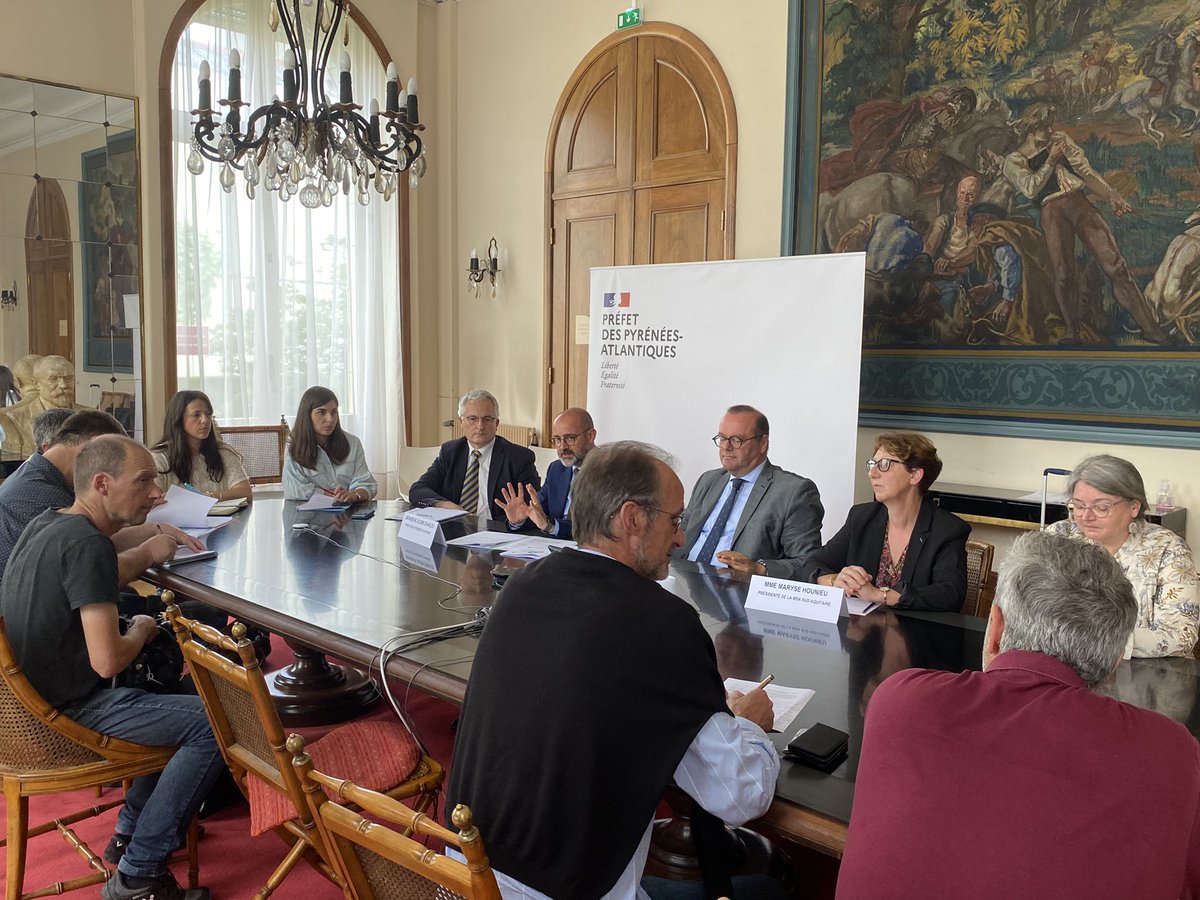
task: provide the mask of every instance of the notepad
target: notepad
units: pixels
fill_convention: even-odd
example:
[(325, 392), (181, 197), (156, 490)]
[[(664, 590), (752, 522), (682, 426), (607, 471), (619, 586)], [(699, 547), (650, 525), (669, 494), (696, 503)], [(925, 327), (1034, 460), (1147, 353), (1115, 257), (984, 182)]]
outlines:
[(247, 507), (249, 501), (245, 498), (234, 498), (215, 503), (208, 512), (208, 516), (228, 516), (232, 515), (238, 511)]
[[(782, 732), (787, 729), (815, 694), (812, 689), (794, 688), (773, 683), (767, 685), (764, 690), (772, 702), (774, 710), (773, 730)], [(728, 678), (724, 682), (725, 691), (735, 690), (745, 693), (757, 687), (757, 682)]]

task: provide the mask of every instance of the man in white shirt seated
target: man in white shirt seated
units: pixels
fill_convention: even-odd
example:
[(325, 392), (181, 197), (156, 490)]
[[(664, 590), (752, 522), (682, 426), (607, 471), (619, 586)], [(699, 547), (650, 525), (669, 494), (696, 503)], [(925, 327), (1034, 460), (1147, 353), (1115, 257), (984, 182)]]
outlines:
[(655, 583), (667, 574), (671, 551), (682, 542), (683, 488), (662, 450), (633, 442), (618, 442), (593, 449), (573, 484), (572, 520), (579, 550), (563, 550), (518, 571), (500, 594), (479, 644), (459, 726), (447, 810), (462, 802), (472, 809), (505, 898), (639, 898), (649, 896), (638, 886), (648, 853), (655, 807), (671, 778), (696, 801), (692, 823), (739, 825), (764, 813), (773, 796), (780, 761), (764, 730), (774, 723), (771, 702), (761, 690), (726, 696), (710, 639), (693, 607)]

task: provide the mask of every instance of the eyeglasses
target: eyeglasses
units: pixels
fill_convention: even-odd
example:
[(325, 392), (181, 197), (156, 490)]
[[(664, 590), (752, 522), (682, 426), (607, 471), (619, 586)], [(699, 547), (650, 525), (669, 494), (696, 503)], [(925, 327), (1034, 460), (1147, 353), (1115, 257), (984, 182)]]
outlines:
[(557, 435), (552, 436), (551, 442), (554, 447), (566, 446), (570, 446), (574, 445), (581, 435), (579, 434), (565, 434), (561, 436)]
[(885, 473), (889, 471), (893, 464), (897, 464), (904, 465), (903, 461), (891, 458), (886, 458), (876, 459), (872, 458), (865, 461), (865, 466), (868, 473), (877, 468), (881, 473)]
[(670, 518), (673, 531), (680, 529), (682, 521), (683, 513), (677, 514), (671, 514), (669, 511), (643, 504), (639, 504), (644, 509), (656, 511), (662, 513)]
[(712, 442), (719, 448), (726, 443), (735, 449), (739, 449), (748, 441), (760, 439), (763, 435), (756, 435), (746, 438), (739, 436), (727, 436), (719, 434), (712, 437)]
[(498, 418), (493, 416), (478, 416), (471, 415), (462, 417), (468, 425), (475, 426), (481, 423), (487, 426), (493, 426), (498, 422)]
[(1114, 506), (1120, 503), (1126, 503), (1130, 501), (1123, 499), (1122, 500), (1112, 501), (1101, 500), (1089, 505), (1072, 500), (1066, 506), (1069, 513), (1073, 516), (1079, 516), (1089, 510), (1098, 518), (1105, 518), (1109, 516)]

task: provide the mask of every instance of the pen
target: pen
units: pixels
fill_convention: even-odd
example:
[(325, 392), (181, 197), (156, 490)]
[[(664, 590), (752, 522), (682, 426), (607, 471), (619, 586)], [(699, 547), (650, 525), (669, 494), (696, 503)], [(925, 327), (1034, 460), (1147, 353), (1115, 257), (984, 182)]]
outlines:
[(774, 680), (774, 674), (769, 674), (756, 686), (755, 690), (759, 690), (763, 689)]

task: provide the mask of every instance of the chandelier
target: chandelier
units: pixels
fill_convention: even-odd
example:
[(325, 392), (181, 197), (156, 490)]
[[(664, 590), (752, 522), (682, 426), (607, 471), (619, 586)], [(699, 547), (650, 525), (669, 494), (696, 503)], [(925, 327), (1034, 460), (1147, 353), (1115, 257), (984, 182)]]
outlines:
[[(372, 98), (367, 118), (353, 101), (348, 42), (349, 0), (290, 0), (275, 0), (269, 6), (268, 23), (273, 33), (282, 25), (288, 45), (284, 58), (282, 101), (278, 96), (250, 113), (243, 124), (241, 85), (241, 59), (237, 49), (230, 49), (227, 95), (218, 105), (227, 109), (222, 121), (211, 107), (211, 73), (207, 60), (200, 63), (198, 108), (193, 110), (194, 130), (186, 167), (194, 176), (203, 173), (206, 159), (219, 166), (219, 183), (227, 194), (235, 189), (237, 169), (242, 172), (247, 197), (253, 200), (260, 186), (286, 200), (295, 194), (305, 208), (330, 207), (338, 190), (348, 196), (353, 189), (361, 206), (368, 206), (372, 188), (387, 201), (395, 192), (402, 173), (407, 172), (410, 187), (415, 189), (426, 170), (425, 149), (419, 134), (425, 127), (419, 123), (415, 77), (409, 79), (406, 90), (401, 89), (393, 62), (388, 64), (384, 110)], [(326, 66), (340, 29), (343, 41), (338, 75), (339, 101), (331, 103), (325, 91)], [(312, 32), (311, 49), (307, 49), (301, 6), (312, 7), (306, 14)]]

